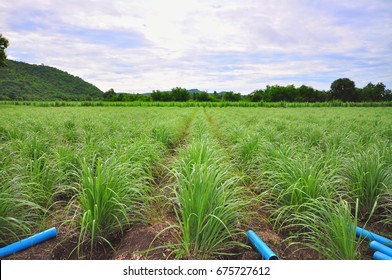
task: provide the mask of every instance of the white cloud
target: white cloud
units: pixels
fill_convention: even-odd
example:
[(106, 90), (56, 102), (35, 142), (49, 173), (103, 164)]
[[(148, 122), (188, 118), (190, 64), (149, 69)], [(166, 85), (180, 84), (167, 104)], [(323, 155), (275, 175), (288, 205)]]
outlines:
[(11, 42), (8, 51), (10, 58), (51, 65), (80, 76), (104, 90), (113, 88), (117, 91), (144, 92), (156, 89), (169, 89), (176, 86), (214, 90), (233, 90), (247, 93), (266, 84), (281, 83), (308, 84), (326, 90), (332, 81), (343, 75), (364, 84), (371, 78), (373, 82), (383, 81), (390, 89), (392, 85), (392, 71), (386, 65), (391, 64), (392, 31), (391, 27), (392, 2), (385, 0), (369, 1), (316, 1), (296, 0), (271, 1), (248, 0), (204, 1), (200, 0), (180, 1), (166, 1), (156, 0), (134, 1), (117, 0), (107, 1), (71, 1), (20, 0), (0, 4), (0, 29)]

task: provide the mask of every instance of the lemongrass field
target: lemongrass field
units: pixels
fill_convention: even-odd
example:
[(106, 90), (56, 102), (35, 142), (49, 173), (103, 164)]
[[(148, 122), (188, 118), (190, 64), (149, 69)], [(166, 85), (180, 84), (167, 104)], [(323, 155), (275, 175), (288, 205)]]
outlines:
[[(122, 245), (121, 240), (141, 226), (152, 226), (164, 222), (165, 226), (155, 231), (153, 240), (145, 240), (150, 245), (137, 253), (146, 259), (154, 250), (165, 248), (170, 252), (161, 259), (230, 259), (254, 250), (246, 240), (245, 231), (253, 228), (282, 259), (308, 258), (313, 259), (370, 259), (366, 248), (367, 242), (355, 237), (355, 225), (361, 226), (392, 239), (392, 109), (387, 107), (357, 108), (346, 107), (304, 108), (277, 108), (129, 107), (46, 107), (18, 106), (3, 104), (0, 109), (0, 247), (54, 226), (59, 228), (59, 234), (49, 250), (72, 239), (72, 248), (61, 256), (49, 254), (47, 258), (95, 258), (97, 252), (105, 250), (105, 258), (111, 258)], [(153, 243), (155, 239), (163, 240), (158, 249)], [(308, 251), (307, 258), (295, 252)], [(270, 237), (272, 232), (278, 239), (273, 242)]]

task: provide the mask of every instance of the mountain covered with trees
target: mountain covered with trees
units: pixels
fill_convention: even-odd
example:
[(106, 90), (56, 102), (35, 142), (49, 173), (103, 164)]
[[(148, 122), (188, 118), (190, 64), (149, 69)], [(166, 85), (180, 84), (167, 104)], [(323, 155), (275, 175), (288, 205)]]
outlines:
[(92, 100), (97, 100), (102, 99), (103, 93), (99, 88), (77, 77), (56, 68), (43, 65), (36, 65), (10, 60), (6, 60), (6, 67), (0, 67), (0, 100), (67, 100), (71, 101)]

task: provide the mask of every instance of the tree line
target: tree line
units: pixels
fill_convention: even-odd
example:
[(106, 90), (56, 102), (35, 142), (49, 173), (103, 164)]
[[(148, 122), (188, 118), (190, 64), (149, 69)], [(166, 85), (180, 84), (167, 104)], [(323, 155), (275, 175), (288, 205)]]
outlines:
[(232, 91), (217, 93), (209, 93), (205, 91), (193, 90), (189, 90), (180, 87), (176, 87), (169, 91), (154, 90), (151, 94), (129, 94), (121, 93), (117, 94), (112, 88), (103, 94), (103, 100), (108, 101), (131, 101), (184, 102), (189, 101), (208, 102), (218, 102), (223, 101), (234, 102), (238, 101), (259, 102), (323, 102), (335, 100), (339, 100), (345, 102), (373, 102), (392, 101), (392, 92), (381, 82), (374, 84), (370, 81), (364, 88), (359, 88), (355, 86), (355, 82), (347, 78), (340, 78), (331, 83), (330, 90), (318, 90), (309, 86), (303, 85), (299, 87), (292, 85), (282, 86), (278, 85), (268, 86), (264, 89), (258, 89), (247, 95), (242, 95)]

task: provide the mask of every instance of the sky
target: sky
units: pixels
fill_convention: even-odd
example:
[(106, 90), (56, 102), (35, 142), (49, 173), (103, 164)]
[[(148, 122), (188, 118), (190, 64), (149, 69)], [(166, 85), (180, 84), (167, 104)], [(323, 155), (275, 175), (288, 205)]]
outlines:
[(383, 82), (387, 88), (392, 89), (392, 0), (319, 0), (138, 0), (0, 0), (0, 33), (11, 42), (6, 51), (9, 59), (35, 64), (42, 64), (52, 66), (84, 79), (105, 91), (113, 88), (116, 92), (143, 93), (155, 90), (169, 90), (177, 86), (192, 89), (196, 88), (210, 92), (231, 90), (245, 95), (256, 89), (263, 89), (268, 85), (307, 85), (322, 90), (328, 90), (332, 82), (339, 78), (348, 78), (354, 81), (357, 87), (363, 87), (369, 83)]

